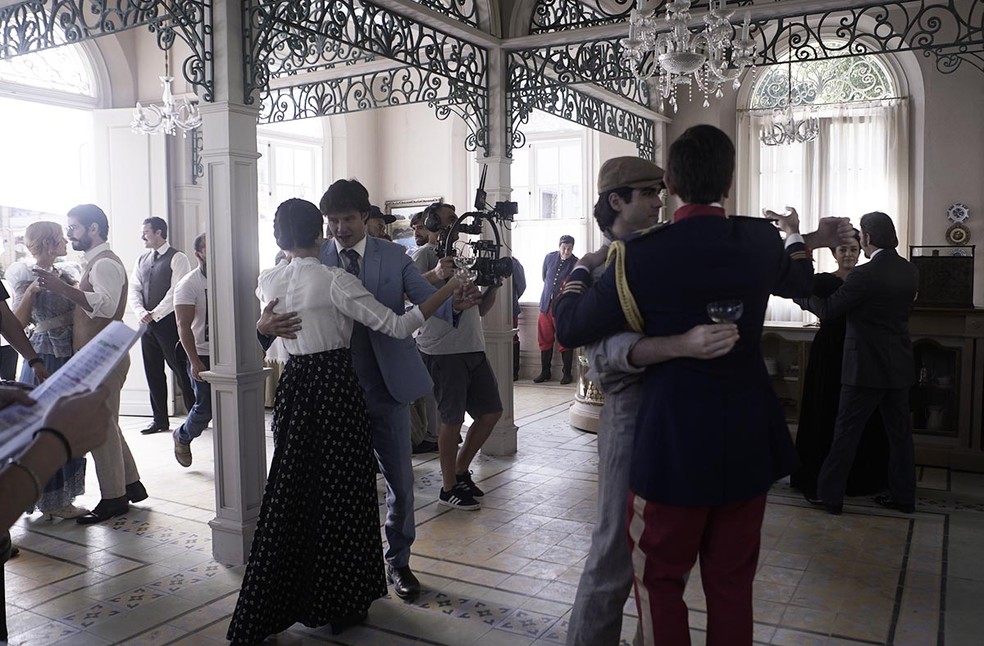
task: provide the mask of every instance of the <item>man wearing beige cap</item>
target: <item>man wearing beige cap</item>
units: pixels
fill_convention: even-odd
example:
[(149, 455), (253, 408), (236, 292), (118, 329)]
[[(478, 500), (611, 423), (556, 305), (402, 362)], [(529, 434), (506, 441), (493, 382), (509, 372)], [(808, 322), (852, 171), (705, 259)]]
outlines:
[[(626, 502), (629, 491), (629, 475), (637, 414), (643, 394), (642, 377), (646, 365), (678, 357), (711, 358), (727, 353), (737, 339), (737, 327), (732, 324), (697, 325), (681, 335), (648, 338), (639, 333), (628, 331), (615, 334), (583, 348), (589, 367), (589, 378), (605, 394), (605, 403), (601, 411), (597, 436), (598, 464), (598, 502), (596, 522), (588, 555), (579, 583), (568, 627), (567, 646), (614, 646), (620, 643), (623, 608), (633, 584), (633, 571), (626, 535)], [(599, 197), (594, 207), (594, 218), (608, 240), (625, 240), (658, 224), (663, 186), (663, 169), (651, 162), (637, 157), (617, 157), (604, 162), (599, 174)], [(606, 243), (600, 250), (584, 255), (579, 266), (596, 265), (595, 279), (600, 278), (609, 247)]]

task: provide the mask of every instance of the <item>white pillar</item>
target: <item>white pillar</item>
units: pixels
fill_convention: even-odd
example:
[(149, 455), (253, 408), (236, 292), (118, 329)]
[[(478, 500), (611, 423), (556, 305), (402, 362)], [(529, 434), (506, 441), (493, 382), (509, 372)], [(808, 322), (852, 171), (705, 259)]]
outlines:
[[(486, 342), (486, 354), (496, 376), (504, 413), (481, 451), (489, 455), (513, 455), (517, 449), (517, 428), (514, 422), (512, 367), (512, 280), (505, 281), (497, 296), (495, 306), (483, 319)], [(506, 54), (500, 49), (489, 49), (489, 110), (488, 157), (480, 150), (477, 159), (479, 164), (487, 164), (488, 169), (485, 188), (489, 205), (509, 200), (511, 193), (510, 165), (512, 160), (505, 156), (507, 112), (506, 107)], [(511, 231), (504, 227), (499, 227), (505, 254), (511, 247)]]
[(259, 512), (266, 475), (264, 407), (264, 373), (254, 325), (260, 311), (254, 294), (258, 272), (257, 160), (256, 131), (258, 107), (243, 105), (242, 7), (232, 0), (214, 0), (213, 11), (215, 67), (215, 102), (202, 104), (205, 203), (207, 223), (211, 368), (208, 378), (212, 388), (214, 424), (216, 516), (211, 522), (214, 558), (222, 563), (243, 564), (247, 559)]

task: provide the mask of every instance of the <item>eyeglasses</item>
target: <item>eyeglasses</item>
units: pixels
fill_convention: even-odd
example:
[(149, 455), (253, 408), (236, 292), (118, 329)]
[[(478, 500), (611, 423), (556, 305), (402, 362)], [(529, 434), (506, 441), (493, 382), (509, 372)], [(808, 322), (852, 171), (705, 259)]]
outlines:
[(70, 234), (77, 228), (84, 228), (83, 225), (77, 223), (75, 224), (71, 224), (67, 226), (65, 230), (69, 234)]

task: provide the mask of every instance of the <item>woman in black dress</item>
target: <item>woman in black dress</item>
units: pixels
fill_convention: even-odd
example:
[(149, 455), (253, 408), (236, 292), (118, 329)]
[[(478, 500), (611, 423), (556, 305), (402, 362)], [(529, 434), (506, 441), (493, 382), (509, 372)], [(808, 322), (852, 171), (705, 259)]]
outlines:
[(322, 217), (316, 205), (294, 198), (278, 206), (273, 230), (279, 246), (290, 253), (292, 260), (260, 274), (257, 294), (262, 302), (280, 299), (276, 311), (295, 310), (304, 323), (294, 339), (282, 339), (290, 356), (277, 387), (272, 426), (274, 453), (243, 583), (227, 636), (235, 644), (255, 644), (299, 621), (310, 628), (330, 624), (334, 633), (364, 620), (371, 602), (387, 593), (369, 424), (364, 397), (352, 366), (349, 347), (354, 321), (398, 338), (408, 336), (448, 298), (458, 283), (453, 279), (416, 309), (400, 316), (377, 301), (355, 276), (340, 268), (321, 265)]
[[(823, 319), (811, 346), (808, 366), (804, 380), (802, 401), (796, 443), (801, 465), (791, 478), (791, 485), (810, 497), (815, 497), (818, 475), (831, 447), (841, 388), (841, 374), (846, 326), (846, 317)], [(860, 441), (847, 484), (846, 495), (858, 495), (876, 493), (884, 489), (887, 482), (888, 444), (880, 413), (876, 410), (869, 419)], [(813, 294), (823, 298), (828, 297), (841, 286), (848, 273), (856, 266), (859, 256), (859, 233), (855, 231), (855, 241), (832, 249), (839, 270), (833, 273), (820, 273), (815, 276)], [(807, 300), (795, 299), (802, 308), (807, 309)]]

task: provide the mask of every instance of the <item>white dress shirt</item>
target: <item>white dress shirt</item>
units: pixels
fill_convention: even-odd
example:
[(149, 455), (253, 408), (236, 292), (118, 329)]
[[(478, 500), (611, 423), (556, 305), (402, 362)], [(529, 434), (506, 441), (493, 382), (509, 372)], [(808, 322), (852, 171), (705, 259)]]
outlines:
[[(151, 313), (154, 321), (159, 321), (171, 314), (174, 310), (173, 293), (179, 281), (192, 270), (192, 266), (187, 256), (182, 251), (177, 251), (172, 257), (170, 265), (171, 273), (170, 287), (158, 305), (150, 313), (144, 306), (142, 298), (142, 280), (139, 269), (140, 258), (138, 258), (133, 267), (130, 278), (128, 296), (128, 303), (139, 322), (146, 314)], [(159, 255), (163, 255), (170, 249), (170, 245), (166, 241), (156, 250)]]
[(84, 256), (89, 273), (89, 279), (93, 292), (83, 292), (92, 311), (82, 310), (91, 318), (113, 318), (119, 305), (122, 294), (123, 287), (126, 281), (126, 272), (122, 264), (108, 258), (104, 258), (92, 263), (92, 259), (106, 251), (112, 251), (108, 243), (103, 243), (84, 252)]
[(400, 316), (377, 301), (358, 279), (341, 268), (324, 266), (317, 257), (295, 259), (262, 272), (258, 280), (257, 297), (264, 303), (279, 297), (275, 312), (297, 312), (302, 326), (295, 339), (283, 339), (284, 346), (291, 355), (302, 355), (349, 347), (355, 319), (372, 329), (397, 338), (406, 338), (424, 322), (423, 315), (418, 308)]
[[(360, 272), (364, 269), (364, 259), (367, 243), (367, 236), (363, 236), (361, 240), (350, 248), (351, 249), (357, 252)], [(332, 240), (333, 244), (334, 244), (343, 268), (344, 268), (344, 260), (346, 256), (344, 252), (346, 248), (342, 246), (337, 238)]]

